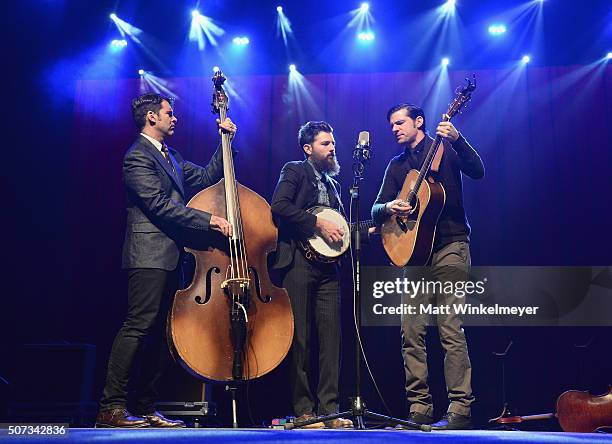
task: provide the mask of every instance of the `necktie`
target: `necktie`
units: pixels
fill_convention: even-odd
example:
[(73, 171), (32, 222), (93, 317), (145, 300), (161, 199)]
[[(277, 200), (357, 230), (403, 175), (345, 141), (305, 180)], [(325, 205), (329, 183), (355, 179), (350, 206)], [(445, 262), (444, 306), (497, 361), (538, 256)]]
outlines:
[(174, 165), (170, 157), (168, 149), (166, 145), (164, 143), (161, 148), (162, 153), (164, 157), (165, 158), (174, 174), (176, 175), (176, 171), (175, 170)]

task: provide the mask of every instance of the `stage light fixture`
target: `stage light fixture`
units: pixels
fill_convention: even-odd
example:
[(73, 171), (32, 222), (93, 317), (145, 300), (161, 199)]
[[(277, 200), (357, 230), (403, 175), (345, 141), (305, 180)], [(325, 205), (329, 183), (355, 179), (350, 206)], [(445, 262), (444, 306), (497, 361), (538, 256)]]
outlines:
[(531, 60), (529, 55), (524, 55), (521, 60), (523, 64), (526, 64), (530, 62), (530, 60)]
[(442, 66), (448, 66), (450, 62), (450, 59), (447, 57), (443, 57), (445, 58), (442, 58), (441, 62)]
[(610, 60), (612, 59), (612, 52), (608, 52), (606, 56), (607, 59)]
[(189, 34), (189, 40), (197, 43), (199, 51), (203, 51), (207, 43), (211, 44), (213, 46), (218, 46), (217, 38), (226, 32), (220, 26), (216, 25), (212, 19), (202, 14), (197, 10), (193, 10), (191, 24)]
[(365, 2), (360, 5), (360, 10), (363, 14), (364, 13), (368, 12), (369, 8), (369, 3)]
[(507, 29), (505, 25), (501, 24), (494, 24), (488, 27), (488, 33), (494, 36), (498, 36), (502, 34), (506, 33)]
[(233, 40), (233, 44), (239, 46), (244, 46), (249, 44), (250, 42), (248, 37), (235, 37)]
[(295, 64), (290, 64), (289, 66), (289, 70), (290, 72), (294, 72), (297, 71), (297, 68)]
[(454, 0), (447, 0), (444, 4), (437, 8), (438, 11), (442, 16), (451, 17), (455, 15), (456, 7), (456, 1)]
[(138, 72), (139, 75), (142, 76), (146, 73), (145, 72), (143, 69), (139, 69)]
[(283, 11), (283, 10), (282, 6), (277, 6), (276, 10), (277, 10), (278, 13), (282, 13)]
[(212, 69), (213, 73), (219, 72), (220, 70), (221, 69), (217, 66), (214, 66)]
[(117, 15), (115, 13), (111, 13), (109, 16), (112, 21), (113, 19), (113, 21), (117, 19)]
[(371, 31), (369, 32), (362, 32), (358, 33), (357, 37), (359, 41), (369, 42), (374, 40), (375, 39), (375, 35)]
[(115, 47), (116, 48), (122, 48), (127, 46), (127, 41), (124, 39), (115, 39), (111, 41), (111, 46)]

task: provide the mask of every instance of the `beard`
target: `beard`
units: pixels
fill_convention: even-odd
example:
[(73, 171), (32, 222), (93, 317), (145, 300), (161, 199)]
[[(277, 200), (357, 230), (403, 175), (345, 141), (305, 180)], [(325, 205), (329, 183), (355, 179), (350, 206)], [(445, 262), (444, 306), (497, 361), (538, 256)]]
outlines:
[(319, 172), (324, 173), (331, 177), (338, 175), (340, 171), (340, 166), (335, 156), (332, 157), (326, 156), (327, 157), (316, 159), (313, 156), (312, 160), (315, 166)]

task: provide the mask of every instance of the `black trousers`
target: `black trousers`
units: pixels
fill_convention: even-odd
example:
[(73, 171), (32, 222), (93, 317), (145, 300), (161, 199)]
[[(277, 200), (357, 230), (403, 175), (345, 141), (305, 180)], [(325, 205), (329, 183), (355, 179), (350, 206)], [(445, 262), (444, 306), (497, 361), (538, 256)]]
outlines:
[(315, 412), (315, 400), (310, 387), (312, 380), (310, 366), (311, 346), (310, 342), (313, 319), (318, 333), (319, 351), (319, 380), (317, 390), (318, 407), (316, 412), (320, 415), (338, 412), (338, 390), (340, 363), (340, 322), (339, 277), (337, 265), (312, 263), (308, 261), (298, 248), (295, 253), (293, 264), (283, 274), (283, 287), (287, 289), (293, 310), (295, 324), (291, 355), (290, 386), (295, 416)]
[(152, 413), (155, 409), (155, 403), (157, 396), (157, 384), (170, 357), (165, 335), (166, 318), (175, 292), (178, 286), (178, 272), (158, 269), (130, 269), (128, 273), (128, 305), (127, 316), (114, 341), (110, 355), (105, 386), (100, 403), (100, 411), (120, 407), (128, 407), (128, 391), (130, 387), (134, 392), (133, 403), (129, 407), (134, 413), (141, 414)]

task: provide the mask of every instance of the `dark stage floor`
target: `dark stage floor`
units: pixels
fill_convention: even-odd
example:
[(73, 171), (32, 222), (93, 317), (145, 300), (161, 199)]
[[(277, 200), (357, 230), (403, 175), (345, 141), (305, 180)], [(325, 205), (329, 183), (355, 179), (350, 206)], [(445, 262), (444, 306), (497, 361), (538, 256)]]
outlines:
[[(455, 443), (502, 442), (506, 444), (519, 443), (612, 443), (612, 435), (544, 432), (494, 431), (419, 432), (415, 431), (373, 430), (364, 431), (348, 430), (295, 430), (289, 431), (261, 429), (198, 429), (164, 430), (155, 429), (133, 430), (69, 429), (65, 435), (50, 437), (55, 443), (78, 443), (94, 441), (98, 444), (119, 442), (145, 444), (163, 442), (167, 444), (172, 442), (241, 443), (261, 442), (268, 443), (294, 442), (299, 443), (326, 443), (351, 442), (355, 444), (384, 442), (385, 444), (405, 442), (416, 443), (435, 443), (450, 442)], [(20, 437), (6, 436), (6, 430), (2, 430), (0, 442), (17, 441)]]

